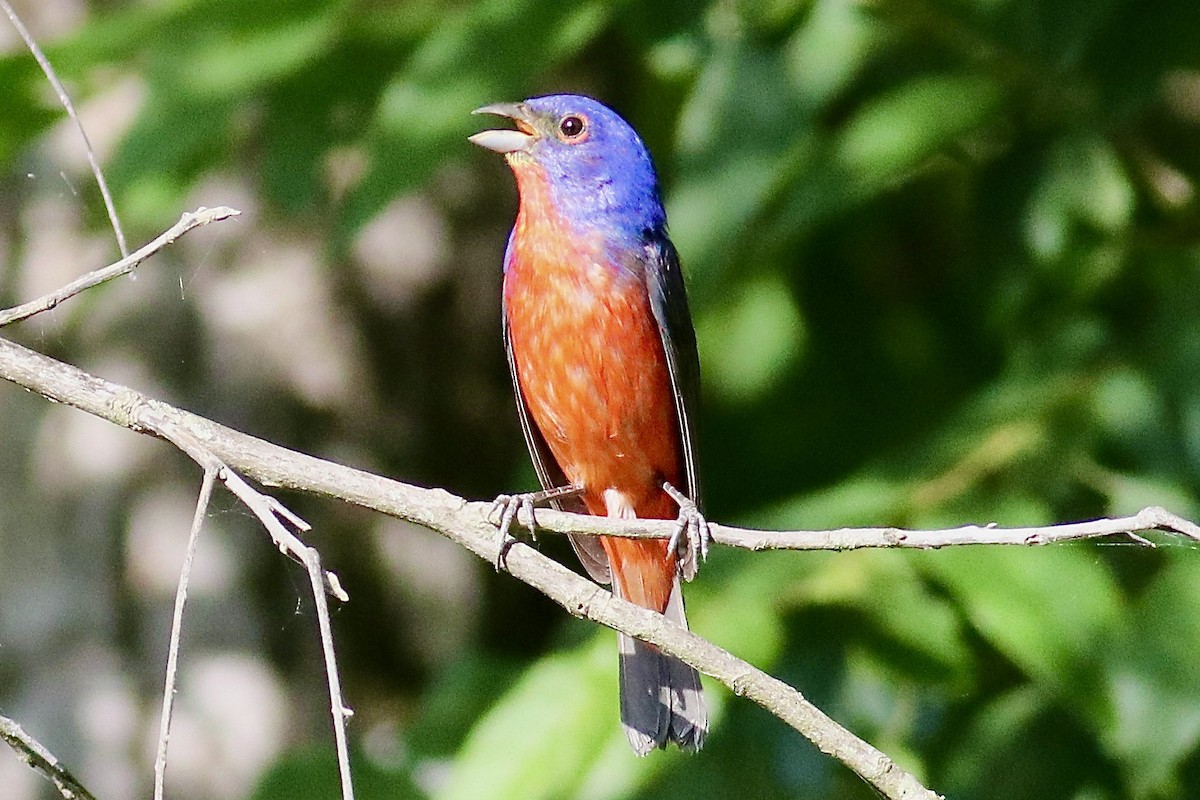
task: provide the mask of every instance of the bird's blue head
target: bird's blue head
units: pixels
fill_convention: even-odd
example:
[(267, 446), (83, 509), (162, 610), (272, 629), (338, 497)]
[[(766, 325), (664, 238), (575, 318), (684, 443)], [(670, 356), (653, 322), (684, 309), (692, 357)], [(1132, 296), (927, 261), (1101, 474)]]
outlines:
[(517, 104), (498, 103), (475, 111), (513, 119), (517, 130), (486, 130), (469, 138), (473, 143), (504, 154), (520, 181), (523, 170), (538, 170), (537, 178), (548, 184), (556, 211), (577, 226), (604, 229), (621, 237), (638, 238), (662, 233), (665, 229), (665, 215), (658, 190), (657, 177), (649, 153), (633, 128), (615, 112), (591, 98), (575, 95), (556, 95), (533, 98)]

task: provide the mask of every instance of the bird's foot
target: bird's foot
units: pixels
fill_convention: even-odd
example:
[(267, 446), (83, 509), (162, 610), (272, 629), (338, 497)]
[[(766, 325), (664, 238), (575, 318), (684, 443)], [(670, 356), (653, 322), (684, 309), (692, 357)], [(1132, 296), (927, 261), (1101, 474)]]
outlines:
[(512, 523), (516, 521), (522, 509), (526, 510), (530, 535), (536, 542), (536, 522), (534, 514), (534, 493), (523, 493), (514, 495), (502, 494), (496, 498), (488, 515), (489, 520), (498, 515), (497, 526), (499, 531), (497, 550), (494, 566), (498, 573), (501, 569), (508, 551), (517, 540), (511, 533)]
[(676, 530), (668, 541), (668, 552), (675, 552), (678, 560), (678, 570), (685, 580), (691, 580), (697, 573), (700, 562), (706, 561), (709, 545), (712, 539), (709, 524), (700, 511), (696, 503), (668, 482), (664, 482), (663, 488), (679, 506)]
[(535, 516), (535, 507), (546, 502), (577, 494), (582, 490), (578, 487), (566, 486), (536, 492), (513, 494), (515, 495), (501, 494), (496, 498), (488, 515), (489, 520), (498, 516), (496, 523), (499, 531), (497, 554), (494, 564), (497, 571), (502, 570), (507, 552), (517, 540), (511, 533), (512, 525), (518, 521), (522, 511), (526, 513), (526, 526), (532, 539), (536, 541), (537, 522)]

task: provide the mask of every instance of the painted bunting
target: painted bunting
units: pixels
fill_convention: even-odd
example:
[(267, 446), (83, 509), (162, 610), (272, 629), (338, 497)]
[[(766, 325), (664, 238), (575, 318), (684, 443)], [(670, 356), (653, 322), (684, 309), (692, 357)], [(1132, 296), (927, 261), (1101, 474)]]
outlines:
[[(686, 626), (679, 577), (691, 578), (708, 545), (708, 527), (700, 513), (693, 431), (699, 387), (699, 361), (678, 255), (669, 238), (656, 173), (648, 151), (632, 127), (610, 109), (593, 99), (570, 94), (486, 106), (475, 111), (512, 119), (516, 129), (486, 130), (469, 138), (477, 145), (504, 154), (519, 186), (519, 209), (504, 258), (503, 331), (522, 429), (544, 492), (498, 499), (503, 509), (502, 536), (519, 508), (550, 499), (559, 508), (609, 517), (678, 519), (677, 533), (670, 541), (575, 535), (570, 541), (588, 573), (601, 584), (611, 582), (617, 595)], [(707, 713), (697, 671), (649, 644), (619, 635), (621, 721), (631, 745), (640, 756), (673, 741), (685, 750), (699, 750), (707, 731)]]

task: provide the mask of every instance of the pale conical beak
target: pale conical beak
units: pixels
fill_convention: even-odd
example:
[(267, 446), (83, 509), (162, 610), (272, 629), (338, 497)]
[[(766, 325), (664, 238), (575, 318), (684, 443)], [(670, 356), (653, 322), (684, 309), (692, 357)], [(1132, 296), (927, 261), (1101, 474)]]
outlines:
[(506, 129), (485, 130), (468, 137), (469, 142), (493, 151), (505, 154), (525, 150), (537, 139), (528, 120), (528, 112), (523, 105), (511, 103), (496, 103), (476, 109), (472, 114), (489, 114), (508, 118), (516, 121), (520, 130)]

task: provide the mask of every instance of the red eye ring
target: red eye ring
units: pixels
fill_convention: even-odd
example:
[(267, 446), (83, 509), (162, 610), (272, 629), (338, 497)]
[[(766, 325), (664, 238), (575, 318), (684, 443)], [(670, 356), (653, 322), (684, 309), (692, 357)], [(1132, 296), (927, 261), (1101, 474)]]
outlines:
[(558, 129), (560, 137), (564, 142), (573, 143), (577, 143), (581, 141), (585, 138), (588, 131), (588, 126), (586, 117), (578, 114), (568, 114), (559, 121)]

